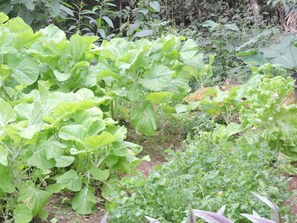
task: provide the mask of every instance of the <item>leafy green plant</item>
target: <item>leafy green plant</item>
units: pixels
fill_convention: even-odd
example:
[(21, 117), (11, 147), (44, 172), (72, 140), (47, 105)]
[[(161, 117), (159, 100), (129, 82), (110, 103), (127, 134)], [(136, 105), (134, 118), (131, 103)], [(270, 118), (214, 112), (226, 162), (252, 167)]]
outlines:
[[(234, 137), (229, 137), (228, 142), (226, 135), (221, 135), (218, 131), (213, 133), (203, 133), (203, 137), (194, 137), (182, 152), (169, 153), (173, 156), (169, 160), (169, 162), (164, 164), (146, 178), (141, 176), (137, 176), (130, 180), (128, 179), (123, 180), (127, 187), (120, 193), (119, 197), (107, 206), (109, 213), (110, 221), (123, 222), (131, 221), (136, 222), (145, 220), (145, 216), (153, 216), (161, 222), (182, 222), (186, 217), (184, 211), (190, 202), (193, 206), (208, 210), (217, 210), (224, 204), (227, 206), (229, 211), (227, 217), (242, 222), (248, 222), (240, 213), (251, 213), (253, 209), (258, 211), (259, 214), (267, 217), (267, 209), (261, 206), (250, 197), (249, 193), (255, 190), (264, 195), (273, 198), (277, 204), (281, 203), (289, 197), (283, 178), (278, 173), (278, 168), (271, 169), (270, 164), (272, 160), (277, 160), (278, 152), (270, 149), (265, 141), (255, 143), (249, 141), (244, 137), (233, 143)], [(282, 211), (284, 218), (288, 218), (289, 213), (284, 206)], [(278, 167), (278, 161), (274, 165)]]
[[(137, 131), (149, 135), (154, 135), (157, 129), (156, 110), (159, 110), (162, 114), (175, 112), (175, 110), (173, 106), (182, 100), (190, 90), (188, 83), (190, 78), (211, 74), (212, 71), (211, 64), (205, 64), (203, 60), (203, 55), (199, 53), (197, 44), (190, 39), (183, 42), (184, 38), (170, 35), (153, 41), (142, 39), (136, 42), (128, 41), (124, 39), (115, 38), (110, 41), (104, 41), (100, 47), (95, 50), (97, 62), (93, 72), (88, 75), (87, 85), (92, 88), (97, 82), (108, 90), (114, 92), (117, 96), (115, 103), (112, 105), (114, 111), (120, 110), (121, 115), (124, 113), (122, 107), (128, 108), (129, 117), (131, 122)], [(117, 116), (115, 113), (113, 117)]]
[(49, 0), (51, 1), (43, 0), (14, 0), (16, 1), (3, 0), (0, 4), (0, 11), (5, 13), (12, 17), (19, 17), (23, 18), (26, 23), (32, 26), (36, 30), (40, 28), (44, 27), (49, 24), (54, 17), (59, 17), (65, 18), (68, 12), (67, 8), (63, 6), (60, 0)]
[(115, 15), (114, 9), (117, 5), (114, 5), (112, 0), (106, 0), (102, 1), (96, 0), (95, 2), (89, 3), (82, 1), (79, 2), (75, 1), (74, 2), (68, 1), (63, 1), (64, 6), (67, 7), (71, 14), (65, 18), (61, 20), (61, 19), (57, 21), (59, 26), (65, 29), (67, 34), (72, 35), (78, 33), (83, 35), (94, 36), (100, 35), (104, 39), (109, 39), (113, 36), (112, 32), (115, 27), (113, 22)]
[(98, 38), (75, 35), (67, 40), (64, 32), (51, 25), (35, 33), (24, 21), (19, 18), (9, 20), (5, 14), (0, 13), (0, 44), (1, 52), (0, 68), (1, 72), (0, 81), (0, 172), (4, 180), (0, 182), (0, 215), (1, 221), (9, 222), (13, 220), (17, 223), (27, 223), (37, 216), (45, 219), (47, 215), (43, 208), (53, 193), (58, 193), (65, 190), (71, 192), (74, 196), (71, 202), (73, 209), (80, 214), (91, 214), (97, 202), (97, 195), (110, 200), (119, 186), (119, 173), (131, 174), (140, 161), (136, 156), (141, 150), (141, 146), (124, 141), (127, 131), (125, 127), (118, 125), (110, 116), (110, 105), (114, 99), (114, 93), (107, 93), (95, 83), (89, 90), (85, 81), (90, 71), (95, 66), (91, 64), (93, 58), (92, 49), (92, 43)]
[(268, 141), (272, 148), (280, 150), (286, 154), (296, 158), (295, 144), (296, 140), (295, 137), (296, 133), (296, 121), (294, 117), (297, 109), (296, 104), (286, 104), (286, 98), (293, 89), (294, 83), (292, 79), (288, 79), (278, 76), (271, 78), (263, 76), (255, 76), (246, 86), (245, 96), (248, 102), (249, 107), (242, 107), (240, 114), (240, 120), (245, 128), (253, 131), (259, 136), (259, 140), (263, 140)]
[(297, 41), (296, 37), (292, 35), (288, 35), (279, 43), (263, 49), (261, 49), (261, 52), (263, 52), (263, 56), (268, 59), (269, 59), (272, 64), (280, 64), (284, 66), (284, 68), (291, 69), (293, 69), (297, 67), (297, 47), (293, 44)]

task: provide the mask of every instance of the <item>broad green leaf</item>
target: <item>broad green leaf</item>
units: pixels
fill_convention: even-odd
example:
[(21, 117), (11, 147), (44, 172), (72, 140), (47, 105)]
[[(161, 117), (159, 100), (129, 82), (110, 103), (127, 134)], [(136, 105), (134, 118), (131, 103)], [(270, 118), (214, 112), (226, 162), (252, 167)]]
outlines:
[(52, 17), (60, 16), (59, 15), (61, 11), (61, 8), (60, 8), (62, 4), (60, 4), (60, 0), (51, 0), (49, 3), (51, 14)]
[(53, 72), (57, 80), (62, 82), (68, 80), (70, 78), (71, 74), (70, 72), (66, 73), (68, 72), (64, 73), (66, 72), (60, 72), (56, 70), (53, 71)]
[(75, 75), (75, 72), (79, 69), (77, 68), (82, 68), (84, 67), (84, 69), (88, 69), (86, 68), (85, 67), (89, 67), (90, 63), (89, 65), (89, 62), (85, 61), (79, 61), (79, 62), (75, 64), (71, 70), (71, 75)]
[(112, 151), (114, 155), (121, 157), (125, 157), (129, 154), (129, 150), (127, 148), (124, 143), (120, 142), (114, 142), (112, 146), (113, 150)]
[(164, 91), (160, 92), (152, 92), (146, 95), (145, 99), (150, 101), (155, 104), (169, 103), (170, 99), (172, 98), (174, 94), (173, 92)]
[(42, 144), (36, 148), (36, 149), (29, 159), (27, 161), (28, 164), (32, 165), (45, 170), (48, 169), (53, 168), (56, 164), (55, 158), (59, 158), (59, 157), (63, 156), (65, 145), (60, 143), (56, 141), (47, 141)]
[(90, 171), (93, 177), (98, 180), (103, 181), (107, 180), (110, 174), (110, 173), (109, 169), (101, 170), (101, 169), (96, 167), (92, 167)]
[(165, 53), (171, 53), (176, 47), (177, 38), (175, 36), (171, 35), (167, 37), (165, 42), (163, 43), (162, 50)]
[[(181, 59), (182, 59), (184, 63), (188, 63), (188, 60), (192, 60), (194, 56), (198, 53), (198, 46), (196, 42), (194, 40), (190, 39), (186, 41), (181, 49), (180, 53)], [(201, 63), (200, 61), (196, 61), (196, 62), (200, 62)]]
[(86, 135), (88, 131), (88, 130), (85, 126), (80, 124), (75, 124), (77, 125), (69, 125), (61, 127), (58, 134), (61, 139), (67, 140), (71, 140), (80, 142), (84, 140), (84, 138)]
[(48, 192), (49, 191), (44, 191), (37, 188), (32, 184), (28, 185), (30, 186), (24, 186), (24, 187), (20, 189), (19, 193), (18, 202), (21, 202), (25, 204), (31, 211), (33, 215), (35, 217), (44, 206), (48, 201), (52, 193)]
[(87, 48), (89, 48), (93, 42), (95, 42), (98, 38), (99, 37), (87, 36), (81, 36), (77, 34), (75, 34), (70, 38), (70, 42), (72, 46), (72, 56), (74, 60), (80, 60), (81, 58), (84, 54)]
[(111, 168), (113, 166), (119, 161), (119, 157), (115, 155), (110, 155), (108, 156), (104, 159), (104, 163), (109, 167)]
[(92, 92), (90, 89), (84, 88), (82, 88), (78, 90), (75, 94), (75, 96), (76, 96), (78, 100), (85, 100), (92, 99), (94, 96), (93, 90)]
[(1, 24), (7, 21), (9, 18), (7, 15), (2, 12), (0, 12), (0, 24)]
[(219, 24), (211, 20), (207, 20), (205, 21), (201, 24), (203, 27), (207, 27), (210, 28), (211, 31), (213, 31)]
[(226, 137), (229, 138), (229, 137), (234, 135), (238, 133), (243, 131), (244, 130), (242, 126), (241, 125), (237, 123), (232, 122), (228, 124), (226, 128)]
[(111, 200), (116, 197), (118, 196), (119, 184), (118, 180), (116, 179), (110, 179), (110, 181), (109, 179), (107, 183), (105, 180), (104, 185), (102, 188), (102, 196), (107, 200)]
[(74, 162), (75, 158), (71, 156), (60, 156), (62, 157), (55, 158), (56, 163), (55, 166), (60, 168), (62, 167), (66, 167), (70, 165)]
[(7, 159), (8, 155), (8, 151), (2, 146), (0, 144), (0, 164), (4, 165), (2, 166), (6, 166), (8, 165), (8, 161)]
[(28, 10), (33, 11), (35, 7), (35, 3), (33, 2), (36, 0), (27, 0), (23, 2), (27, 9), (30, 9)]
[(72, 201), (72, 208), (79, 214), (86, 215), (91, 213), (96, 203), (96, 198), (94, 194), (95, 194), (95, 189), (91, 187), (84, 187), (81, 191), (76, 194)]
[(154, 135), (157, 128), (156, 120), (154, 110), (152, 104), (149, 102), (147, 101), (142, 104), (141, 104), (137, 107), (134, 108), (130, 113), (130, 118), (132, 123), (136, 130), (146, 135), (150, 135), (148, 136)]
[(154, 91), (163, 91), (168, 86), (170, 81), (172, 78), (172, 74), (173, 72), (167, 67), (163, 65), (154, 65), (153, 67), (145, 72), (144, 71), (143, 78), (138, 80), (141, 85), (149, 90)]
[(224, 27), (229, 30), (236, 31), (240, 31), (238, 27), (235, 23), (230, 23), (232, 24), (225, 24)]
[(160, 8), (161, 9), (159, 1), (151, 1), (150, 0), (149, 5), (153, 12), (160, 12)]
[(48, 191), (52, 193), (58, 193), (64, 188), (63, 185), (59, 184), (55, 183), (57, 184), (52, 184), (46, 187), (46, 191)]
[(0, 183), (0, 189), (5, 192), (8, 193), (13, 193), (15, 191), (15, 187), (14, 180), (12, 177), (12, 175), (6, 166), (4, 166), (0, 164), (0, 174), (1, 178)]
[(33, 59), (29, 57), (25, 57), (20, 61), (14, 62), (14, 66), (12, 66), (13, 70), (12, 75), (15, 80), (20, 84), (26, 84), (30, 85), (37, 81), (39, 74), (39, 66), (34, 59)]
[(85, 137), (84, 142), (85, 145), (87, 146), (97, 148), (106, 145), (115, 141), (117, 137), (116, 135), (112, 135), (111, 133), (105, 131), (98, 135), (97, 135)]
[(10, 105), (10, 104), (5, 101), (1, 98), (0, 99), (0, 126), (2, 125), (6, 125), (11, 122), (16, 120), (16, 114)]
[(57, 183), (62, 185), (66, 188), (72, 191), (80, 191), (82, 187), (82, 184), (81, 177), (76, 174), (78, 173), (74, 170), (69, 170), (62, 175), (58, 177), (57, 178)]
[(42, 129), (43, 125), (43, 110), (41, 104), (38, 102), (34, 102), (34, 104), (32, 107), (26, 106), (24, 108), (28, 107), (28, 110), (26, 111), (22, 110), (26, 113), (29, 113), (31, 110), (31, 113), (29, 117), (28, 116), (29, 121), (28, 126), (24, 129), (20, 131), (20, 136), (27, 139), (32, 139), (34, 135)]
[(52, 24), (51, 24), (45, 28), (40, 30), (39, 32), (42, 34), (43, 38), (45, 38), (51, 41), (58, 43), (63, 41), (66, 40), (66, 34), (61, 30), (57, 27)]
[(18, 204), (15, 209), (14, 212), (13, 216), (15, 223), (30, 223), (33, 218), (32, 211), (24, 204)]
[(292, 43), (297, 39), (294, 35), (290, 35), (286, 37), (285, 37), (279, 44), (273, 45), (268, 48), (265, 48), (261, 50), (264, 54), (264, 57), (270, 59), (271, 63), (276, 64), (280, 64), (284, 66), (285, 68), (292, 69), (296, 67), (297, 65), (297, 47), (295, 47)]

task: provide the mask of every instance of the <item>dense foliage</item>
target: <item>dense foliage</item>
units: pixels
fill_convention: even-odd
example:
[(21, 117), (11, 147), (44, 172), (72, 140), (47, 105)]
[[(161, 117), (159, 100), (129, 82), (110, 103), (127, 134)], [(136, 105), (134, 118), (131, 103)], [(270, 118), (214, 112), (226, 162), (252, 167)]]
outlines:
[[(201, 129), (194, 138), (188, 141), (185, 151), (173, 153), (168, 162), (154, 172), (145, 180), (141, 176), (125, 181), (125, 188), (120, 195), (119, 200), (114, 200), (114, 204), (110, 204), (109, 208), (112, 221), (123, 222), (130, 218), (134, 222), (142, 221), (145, 216), (153, 216), (162, 222), (181, 222), (186, 214), (181, 210), (186, 210), (189, 203), (203, 210), (214, 211), (227, 204), (227, 217), (242, 222), (248, 221), (240, 217), (240, 213), (248, 213), (255, 209), (261, 216), (266, 216), (267, 210), (256, 203), (254, 199), (250, 197), (250, 192), (255, 191), (272, 199), (279, 204), (289, 198), (284, 178), (280, 177), (285, 163), (279, 159), (279, 150), (283, 150), (287, 154), (292, 156), (295, 152), (294, 138), (295, 136), (296, 122), (290, 118), (296, 113), (296, 105), (289, 105), (283, 104), (288, 91), (292, 91), (292, 82), (281, 77), (272, 78), (257, 76), (241, 88), (241, 94), (239, 88), (232, 89), (228, 92), (217, 92), (217, 96), (211, 100), (206, 98), (200, 102), (202, 110), (217, 117), (229, 110), (222, 106), (236, 107), (240, 99), (245, 98), (240, 104), (240, 110), (239, 119), (242, 123), (229, 122), (227, 126), (218, 124), (211, 130)], [(289, 217), (288, 212), (283, 209), (284, 219)], [(235, 109), (232, 117), (237, 114)]]
[[(72, 209), (79, 214), (88, 215), (96, 211), (96, 204), (105, 200), (110, 222), (133, 222), (158, 221), (146, 216), (156, 218), (161, 222), (180, 222), (186, 219), (185, 211), (189, 205), (207, 211), (210, 215), (226, 204), (225, 216), (237, 222), (248, 222), (240, 213), (251, 213), (255, 209), (262, 217), (267, 217), (267, 209), (251, 196), (250, 192), (254, 191), (268, 198), (280, 206), (284, 222), (292, 222), (287, 204), (289, 196), (286, 173), (297, 174), (292, 165), (297, 159), (296, 83), (286, 76), (294, 72), (297, 66), (297, 38), (293, 35), (281, 35), (282, 30), (297, 33), (296, 0), (247, 0), (241, 1), (145, 0), (129, 1), (97, 0), (93, 1), (81, 0), (5, 0), (0, 2), (0, 175), (2, 179), (0, 183), (0, 222), (30, 223), (34, 217), (47, 218), (47, 212), (43, 209), (53, 195), (66, 192)], [(141, 136), (154, 143), (167, 126), (175, 126), (171, 131), (177, 136), (188, 136), (182, 151), (168, 151), (168, 161), (146, 177), (140, 174), (134, 175), (137, 166), (149, 157), (140, 158), (143, 147), (130, 141)], [(155, 143), (154, 147), (161, 148), (166, 146)]]

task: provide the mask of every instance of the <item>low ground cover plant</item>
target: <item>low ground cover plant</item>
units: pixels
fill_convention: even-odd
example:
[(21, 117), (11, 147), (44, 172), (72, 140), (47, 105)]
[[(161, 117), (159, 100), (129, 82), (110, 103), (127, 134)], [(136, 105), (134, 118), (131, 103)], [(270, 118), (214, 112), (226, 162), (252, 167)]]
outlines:
[[(153, 216), (162, 222), (182, 222), (186, 215), (180, 210), (185, 210), (189, 202), (203, 210), (217, 210), (226, 203), (228, 210), (227, 217), (238, 222), (248, 222), (248, 220), (240, 217), (240, 213), (250, 213), (254, 210), (258, 210), (259, 215), (267, 218), (267, 209), (257, 205), (248, 195), (252, 190), (274, 199), (277, 204), (285, 203), (290, 196), (285, 183), (286, 177), (281, 174), (295, 170), (289, 163), (295, 159), (294, 142), (296, 123), (291, 119), (295, 113), (296, 104), (287, 104), (286, 99), (293, 90), (293, 79), (278, 76), (274, 77), (258, 74), (245, 85), (237, 87), (229, 92), (216, 91), (217, 95), (212, 97), (207, 96), (196, 105), (196, 109), (200, 107), (201, 111), (216, 117), (226, 110), (211, 107), (217, 106), (233, 106), (240, 105), (233, 115), (237, 118), (230, 122), (219, 123), (207, 116), (203, 125), (189, 141), (184, 151), (172, 153), (169, 162), (158, 168), (146, 180), (141, 176), (137, 176), (129, 180), (124, 181), (125, 188), (121, 193), (119, 199), (109, 204), (110, 219), (119, 222), (125, 222), (127, 218), (133, 221), (144, 221), (144, 216)], [(284, 207), (283, 211), (285, 222), (291, 222), (289, 208)], [(211, 128), (207, 128), (206, 122), (210, 123)], [(259, 70), (265, 69), (266, 65)]]
[[(228, 209), (227, 217), (242, 222), (248, 222), (239, 216), (240, 213), (250, 213), (256, 209), (261, 216), (265, 217), (267, 213), (267, 209), (250, 197), (250, 192), (255, 191), (273, 199), (278, 205), (290, 198), (290, 194), (287, 190), (286, 178), (281, 176), (282, 171), (276, 168), (271, 170), (271, 163), (278, 159), (278, 152), (270, 149), (266, 142), (254, 144), (247, 141), (247, 139), (241, 139), (235, 142), (225, 140), (225, 136), (220, 137), (217, 135), (205, 134), (198, 138), (191, 140), (183, 152), (172, 153), (172, 157), (169, 162), (160, 167), (147, 178), (138, 175), (130, 180), (123, 181), (126, 186), (117, 199), (112, 203), (107, 206), (109, 213), (111, 222), (125, 222), (128, 220), (134, 222), (140, 222), (145, 220), (144, 216), (153, 216), (163, 222), (181, 222), (185, 217), (184, 211), (190, 203), (194, 206), (204, 210), (218, 210), (221, 206), (226, 205)], [(286, 219), (290, 215), (287, 207), (282, 210)]]

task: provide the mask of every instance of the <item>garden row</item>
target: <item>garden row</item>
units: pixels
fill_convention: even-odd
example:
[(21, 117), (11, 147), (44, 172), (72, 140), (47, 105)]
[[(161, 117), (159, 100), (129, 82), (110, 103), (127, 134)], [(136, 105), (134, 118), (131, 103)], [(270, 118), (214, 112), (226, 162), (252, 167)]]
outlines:
[[(84, 215), (91, 214), (101, 196), (105, 199), (111, 222), (134, 222), (145, 221), (145, 215), (157, 218), (164, 222), (182, 222), (189, 203), (200, 209), (215, 210), (226, 204), (228, 216), (237, 220), (240, 212), (250, 212), (254, 209), (264, 216), (266, 209), (258, 205), (248, 192), (254, 191), (269, 198), (279, 205), (290, 197), (281, 174), (294, 171), (288, 162), (296, 158), (296, 105), (287, 102), (287, 97), (293, 90), (294, 82), (290, 79), (271, 75), (286, 72), (280, 67), (268, 64), (253, 69), (253, 78), (246, 85), (236, 86), (226, 90), (214, 87), (207, 90), (200, 101), (182, 101), (190, 92), (189, 82), (193, 81), (203, 85), (213, 74), (214, 55), (204, 56), (199, 50), (197, 43), (193, 40), (170, 35), (153, 40), (143, 39), (133, 42), (118, 38), (103, 42), (99, 47), (95, 43), (97, 37), (74, 35), (68, 40), (64, 32), (51, 25), (35, 33), (21, 18), (9, 19), (5, 14), (0, 13), (0, 168), (0, 204), (1, 221), (9, 221), (13, 218), (16, 223), (27, 223), (37, 216), (43, 219), (48, 218), (44, 207), (53, 194), (67, 191), (73, 194), (72, 207), (77, 213)], [(150, 136), (157, 134), (159, 123), (166, 119), (174, 119), (181, 123), (189, 122), (203, 116), (195, 130), (196, 135), (188, 140), (185, 151), (173, 153), (170, 161), (147, 178), (142, 176), (130, 177), (141, 160), (135, 156), (143, 150), (139, 145), (126, 141), (127, 128), (118, 124), (120, 119), (127, 121), (140, 133)], [(285, 210), (284, 218), (289, 220), (289, 212)]]

